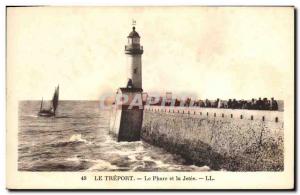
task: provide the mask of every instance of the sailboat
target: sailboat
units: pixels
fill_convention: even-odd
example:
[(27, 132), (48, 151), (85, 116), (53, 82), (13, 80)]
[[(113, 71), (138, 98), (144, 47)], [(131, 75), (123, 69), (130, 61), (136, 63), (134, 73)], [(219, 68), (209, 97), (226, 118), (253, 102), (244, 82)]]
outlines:
[(52, 103), (49, 109), (43, 109), (43, 99), (42, 99), (40, 107), (40, 111), (38, 112), (38, 116), (47, 117), (55, 116), (58, 104), (59, 96), (59, 87), (58, 85), (55, 89), (55, 91), (52, 99)]

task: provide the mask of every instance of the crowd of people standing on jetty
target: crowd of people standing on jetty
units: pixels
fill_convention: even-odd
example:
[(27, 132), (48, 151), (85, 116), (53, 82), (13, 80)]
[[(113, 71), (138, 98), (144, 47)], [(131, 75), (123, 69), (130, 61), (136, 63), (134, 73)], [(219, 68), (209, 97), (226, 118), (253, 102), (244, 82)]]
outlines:
[(179, 99), (172, 100), (168, 99), (164, 100), (161, 96), (159, 100), (157, 103), (151, 105), (160, 105), (164, 102), (165, 106), (187, 106), (185, 107), (192, 106), (200, 107), (213, 108), (235, 109), (239, 109), (260, 110), (278, 110), (278, 105), (277, 101), (273, 98), (269, 99), (265, 98), (260, 98), (256, 99), (252, 98), (251, 100), (239, 100), (233, 99), (225, 100), (221, 100), (218, 98), (217, 100), (213, 101), (207, 99), (205, 100), (198, 100), (194, 101), (193, 102), (191, 98), (188, 98), (183, 101)]

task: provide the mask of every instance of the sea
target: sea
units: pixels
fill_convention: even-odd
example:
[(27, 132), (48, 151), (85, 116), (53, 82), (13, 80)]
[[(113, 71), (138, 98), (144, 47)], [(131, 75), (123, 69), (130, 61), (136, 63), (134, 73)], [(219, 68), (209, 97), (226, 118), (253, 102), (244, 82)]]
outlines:
[[(153, 171), (157, 172), (162, 171), (208, 171), (211, 169), (207, 166), (199, 167), (188, 163), (179, 155), (169, 153), (163, 149), (149, 144), (143, 141), (129, 142), (118, 142), (109, 133), (109, 122), (110, 114), (109, 110), (101, 110), (98, 101), (60, 101), (57, 112), (56, 117), (39, 117), (37, 114), (40, 108), (40, 101), (19, 101), (19, 114), (18, 153), (18, 167), (19, 171), (94, 171)], [(50, 102), (47, 103), (43, 106), (50, 106)]]

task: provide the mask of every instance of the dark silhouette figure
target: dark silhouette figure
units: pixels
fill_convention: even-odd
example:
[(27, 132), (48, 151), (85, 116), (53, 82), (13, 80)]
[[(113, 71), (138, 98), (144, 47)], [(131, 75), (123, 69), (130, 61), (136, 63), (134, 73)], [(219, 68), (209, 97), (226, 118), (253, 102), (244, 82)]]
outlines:
[(261, 110), (263, 109), (263, 100), (262, 102), (261, 98), (259, 98), (256, 104), (256, 109)]
[(127, 88), (133, 88), (132, 79), (129, 79), (127, 84)]
[(278, 110), (278, 104), (276, 100), (275, 101), (273, 97), (272, 96), (270, 103), (270, 110)]

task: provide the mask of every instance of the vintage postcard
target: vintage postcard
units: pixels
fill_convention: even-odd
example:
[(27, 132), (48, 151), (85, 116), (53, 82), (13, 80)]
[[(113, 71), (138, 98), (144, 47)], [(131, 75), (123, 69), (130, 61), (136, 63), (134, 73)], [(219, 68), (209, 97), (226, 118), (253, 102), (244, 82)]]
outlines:
[(289, 190), (294, 188), (294, 115), (295, 11), (294, 7), (199, 7), (195, 6), (151, 7), (82, 7), (78, 6), (60, 7), (53, 6), (35, 7), (7, 7), (6, 28), (7, 110), (7, 189), (222, 189), (284, 189)]

